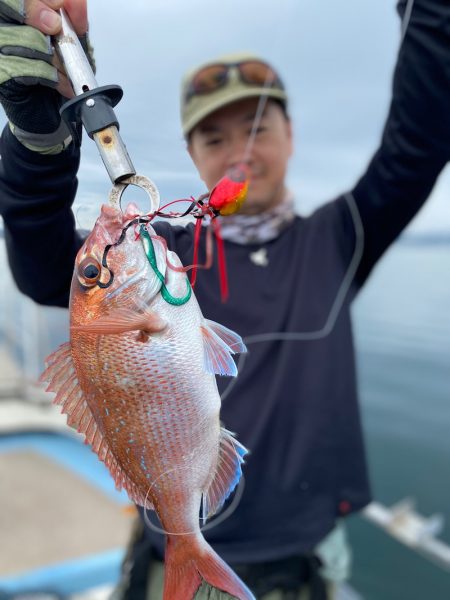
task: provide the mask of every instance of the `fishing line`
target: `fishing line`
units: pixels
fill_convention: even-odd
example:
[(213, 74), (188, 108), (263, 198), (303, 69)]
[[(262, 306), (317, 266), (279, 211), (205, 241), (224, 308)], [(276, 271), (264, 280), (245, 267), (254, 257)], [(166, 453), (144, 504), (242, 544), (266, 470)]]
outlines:
[(404, 15), (402, 20), (401, 27), (401, 32), (400, 49), (402, 45), (409, 25), (412, 12), (414, 3), (414, 0), (408, 0)]
[[(145, 506), (143, 507), (144, 511), (144, 520), (147, 526), (154, 531), (161, 534), (166, 535), (178, 536), (183, 535), (191, 535), (197, 532), (196, 531), (176, 532), (170, 532), (158, 527), (151, 522), (147, 512), (148, 510), (152, 510), (147, 507), (147, 501), (150, 493), (152, 489), (159, 479), (170, 473), (177, 471), (181, 467), (175, 467), (165, 471), (158, 476), (151, 484), (146, 494), (144, 502)], [(188, 468), (187, 466), (182, 468)]]
[[(322, 328), (309, 332), (277, 332), (257, 334), (243, 338), (244, 343), (248, 345), (265, 342), (280, 341), (284, 342), (293, 341), (310, 341), (322, 339), (329, 335), (334, 327), (362, 258), (364, 249), (364, 230), (360, 214), (352, 192), (347, 192), (344, 196), (348, 205), (352, 219), (356, 238), (354, 252), (329, 313)], [(414, 0), (408, 0), (402, 25), (402, 33), (400, 47), (403, 42), (410, 20)], [(232, 379), (221, 395), (221, 401), (225, 400), (229, 395), (238, 381), (237, 377)], [(265, 96), (265, 102), (259, 103), (252, 132), (256, 131), (255, 122), (260, 120), (267, 100)], [(241, 374), (244, 368), (247, 354), (242, 353), (239, 357), (237, 364), (238, 374)], [(220, 515), (210, 526), (218, 525), (222, 521)], [(250, 137), (246, 152), (251, 152)], [(243, 489), (239, 497), (239, 501), (243, 493)], [(255, 139), (253, 134), (252, 143)]]
[(211, 529), (224, 521), (228, 518), (234, 513), (238, 506), (242, 498), (244, 492), (245, 484), (245, 479), (243, 473), (236, 488), (234, 496), (231, 502), (227, 508), (223, 512), (218, 514), (216, 518), (214, 518), (208, 523), (202, 526), (200, 529), (202, 532)]
[[(243, 473), (235, 490), (234, 497), (227, 508), (208, 523), (198, 528), (202, 532), (211, 529), (224, 521), (234, 513), (238, 506), (242, 498), (245, 486), (245, 479)], [(177, 471), (180, 467), (176, 467), (166, 471), (160, 475), (153, 481), (148, 490), (144, 501), (146, 506), (143, 507), (144, 520), (146, 524), (150, 529), (159, 534), (177, 536), (198, 534), (198, 530), (183, 532), (169, 532), (159, 527), (150, 520), (147, 511), (154, 510), (147, 507), (147, 501), (151, 490), (158, 480), (162, 477), (171, 472)], [(207, 520), (205, 519), (200, 518), (200, 520)]]
[[(259, 98), (249, 137), (244, 151), (243, 160), (244, 163), (248, 163), (249, 157), (254, 144), (258, 129), (266, 106), (269, 98), (268, 94), (261, 94)], [(277, 46), (283, 29), (283, 23), (282, 19), (278, 19), (278, 29), (272, 39), (274, 48)], [(267, 91), (271, 86), (271, 74), (269, 70), (262, 88)], [(287, 9), (288, 3), (289, 0), (284, 0), (283, 11), (280, 11), (286, 16), (290, 13)]]
[[(348, 191), (344, 196), (350, 211), (353, 223), (355, 235), (355, 248), (351, 259), (323, 327), (314, 331), (296, 332), (272, 332), (247, 336), (243, 341), (248, 345), (258, 343), (276, 341), (309, 341), (322, 339), (330, 334), (334, 327), (357, 270), (360, 264), (364, 249), (364, 231), (359, 211), (352, 193)], [(237, 508), (243, 496), (245, 485), (245, 480), (242, 474), (232, 501), (226, 509), (214, 519), (200, 528), (201, 531), (206, 531), (218, 525), (231, 516)], [(243, 162), (247, 162), (252, 149), (260, 122), (269, 97), (265, 94), (260, 96), (249, 136), (244, 153)], [(144, 506), (144, 520), (147, 526), (157, 533), (164, 535), (192, 535), (197, 531), (181, 532), (169, 532), (152, 523), (147, 513), (149, 509)], [(406, 34), (411, 16), (414, 0), (408, 0), (402, 24), (401, 46)], [(222, 402), (230, 394), (237, 381), (235, 377), (221, 395)], [(150, 491), (159, 479), (170, 472), (178, 469), (174, 468), (162, 473), (150, 486), (145, 498), (146, 506)], [(246, 354), (241, 354), (237, 365), (239, 374), (243, 370), (246, 358)], [(262, 88), (267, 89), (271, 86), (269, 72)]]
[[(254, 144), (258, 128), (260, 124), (269, 96), (263, 93), (259, 98), (256, 111), (251, 130), (244, 153), (243, 162), (247, 163), (253, 146)], [(401, 24), (401, 36), (399, 48), (401, 47), (409, 25), (414, 4), (414, 0), (407, 0), (405, 11)], [(263, 87), (264, 90), (268, 90), (271, 86), (271, 73), (268, 71)], [(277, 38), (280, 36), (281, 26), (277, 33)], [(286, 10), (287, 0), (285, 1), (285, 14)]]
[[(352, 193), (348, 191), (344, 196), (348, 205), (352, 219), (355, 233), (355, 246), (353, 254), (323, 327), (317, 330), (301, 332), (272, 332), (252, 335), (243, 338), (244, 343), (248, 345), (256, 343), (276, 341), (310, 341), (322, 339), (329, 335), (334, 327), (361, 261), (364, 249), (364, 231), (362, 222), (356, 202)], [(222, 402), (230, 394), (237, 382), (237, 378), (233, 378), (223, 392), (221, 396)], [(247, 354), (240, 354), (237, 364), (238, 374), (242, 372)]]
[[(253, 121), (251, 131), (245, 148), (242, 162), (247, 164), (249, 160), (250, 153), (251, 153), (262, 117), (269, 98), (269, 96), (263, 92), (263, 94), (259, 96), (257, 107)], [(271, 79), (271, 74), (268, 70), (265, 81), (263, 85), (263, 90), (267, 90), (272, 86)]]
[[(348, 192), (344, 195), (350, 210), (356, 237), (355, 249), (353, 255), (324, 325), (321, 329), (309, 332), (272, 332), (254, 335), (243, 338), (244, 343), (248, 345), (257, 343), (277, 341), (310, 341), (322, 339), (331, 333), (334, 327), (363, 255), (364, 247), (364, 231), (359, 211), (352, 192)], [(401, 31), (400, 48), (403, 43), (410, 22), (414, 0), (408, 0), (402, 22)], [(237, 382), (237, 378), (233, 378), (221, 395), (221, 401), (225, 400), (231, 392)], [(258, 117), (260, 121), (267, 99), (265, 95), (264, 101), (259, 103), (252, 131), (256, 131), (255, 124)], [(243, 371), (247, 355), (241, 354), (237, 362), (238, 375)], [(250, 137), (246, 152), (251, 152)], [(253, 144), (255, 135), (251, 138)], [(262, 109), (258, 110), (261, 104)]]

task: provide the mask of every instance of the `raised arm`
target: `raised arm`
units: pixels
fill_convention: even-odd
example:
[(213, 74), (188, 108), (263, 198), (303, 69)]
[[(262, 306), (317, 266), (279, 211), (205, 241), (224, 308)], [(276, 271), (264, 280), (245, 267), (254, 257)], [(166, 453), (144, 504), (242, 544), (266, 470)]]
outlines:
[(450, 157), (450, 116), (449, 103), (450, 81), (450, 2), (446, 0), (415, 0), (410, 14), (411, 2), (403, 0), (398, 4), (399, 13), (405, 19), (410, 15), (408, 26), (399, 53), (394, 75), (392, 99), (380, 146), (370, 163), (367, 170), (352, 191), (363, 222), (365, 238), (364, 254), (357, 276), (361, 284), (379, 257), (419, 210), (429, 195), (439, 174)]
[[(37, 302), (52, 305), (67, 306), (75, 255), (81, 243), (80, 235), (76, 232), (71, 207), (77, 188), (76, 174), (79, 162), (79, 151), (70, 141), (67, 129), (61, 124), (58, 109), (63, 99), (62, 94), (69, 96), (71, 92), (67, 80), (54, 66), (55, 60), (48, 35), (59, 31), (59, 17), (53, 9), (59, 8), (63, 1), (15, 0), (0, 1), (0, 49), (2, 53), (0, 67), (0, 99), (9, 120), (0, 141), (0, 213), (3, 217), (9, 262), (18, 287)], [(80, 35), (87, 31), (86, 0), (71, 1), (71, 16)]]

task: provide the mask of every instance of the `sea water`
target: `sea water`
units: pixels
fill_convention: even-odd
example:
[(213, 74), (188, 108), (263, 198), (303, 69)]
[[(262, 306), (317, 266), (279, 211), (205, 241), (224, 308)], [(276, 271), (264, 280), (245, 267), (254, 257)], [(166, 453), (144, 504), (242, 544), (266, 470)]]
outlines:
[[(406, 497), (415, 499), (420, 514), (442, 513), (447, 523), (440, 538), (450, 545), (450, 243), (400, 243), (393, 246), (375, 269), (354, 305), (354, 324), (357, 353), (361, 406), (374, 498), (388, 506)], [(354, 556), (354, 573), (352, 583), (366, 600), (450, 600), (450, 574), (402, 545), (358, 516), (349, 520)]]

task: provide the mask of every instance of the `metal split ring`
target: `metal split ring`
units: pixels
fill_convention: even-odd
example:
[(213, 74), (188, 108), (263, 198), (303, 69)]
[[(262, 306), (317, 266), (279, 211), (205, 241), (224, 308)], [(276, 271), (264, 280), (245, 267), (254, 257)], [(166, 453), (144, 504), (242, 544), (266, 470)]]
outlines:
[(147, 177), (140, 175), (134, 175), (114, 185), (109, 195), (109, 202), (112, 207), (122, 210), (121, 204), (121, 200), (124, 190), (130, 185), (134, 185), (141, 188), (146, 191), (150, 198), (151, 204), (149, 213), (153, 213), (158, 211), (160, 204), (160, 195), (157, 186)]

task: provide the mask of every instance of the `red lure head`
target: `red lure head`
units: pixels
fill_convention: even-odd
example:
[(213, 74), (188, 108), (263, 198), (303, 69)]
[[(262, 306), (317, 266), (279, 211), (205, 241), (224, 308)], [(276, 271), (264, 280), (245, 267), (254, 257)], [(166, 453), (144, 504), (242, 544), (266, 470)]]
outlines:
[(249, 183), (249, 169), (247, 163), (239, 163), (229, 169), (212, 190), (209, 197), (208, 205), (220, 214), (224, 216), (233, 214), (239, 211), (246, 197)]

